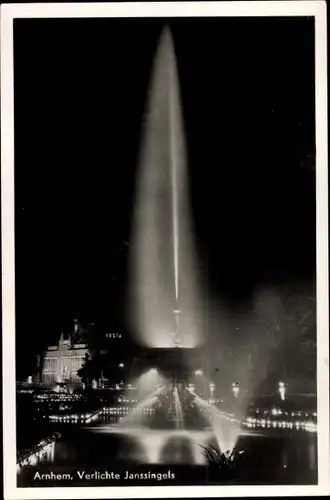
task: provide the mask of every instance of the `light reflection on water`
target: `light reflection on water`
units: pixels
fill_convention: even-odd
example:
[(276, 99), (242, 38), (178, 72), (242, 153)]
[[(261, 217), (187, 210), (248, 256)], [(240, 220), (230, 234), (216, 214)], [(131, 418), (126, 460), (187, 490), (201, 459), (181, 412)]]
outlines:
[[(139, 463), (162, 464), (205, 464), (206, 460), (202, 452), (203, 450), (202, 446), (207, 446), (211, 441), (213, 434), (211, 430), (201, 431), (173, 430), (150, 430), (138, 428), (125, 428), (118, 426), (100, 427), (89, 428), (88, 432), (94, 433), (94, 435), (101, 435), (116, 439), (121, 438), (121, 445), (119, 449), (118, 456), (119, 460), (131, 460)], [(126, 446), (125, 441), (130, 444)]]
[[(205, 465), (206, 461), (202, 447), (216, 446), (216, 439), (211, 430), (202, 431), (170, 430), (158, 431), (135, 429), (112, 428), (111, 432), (104, 427), (79, 429), (77, 434), (73, 436), (68, 436), (56, 442), (47, 453), (40, 454), (30, 465), (37, 466), (41, 464), (68, 465), (76, 464), (81, 466), (86, 465), (106, 465), (117, 461), (121, 462), (141, 464)], [(302, 470), (317, 472), (317, 449), (315, 437), (293, 440), (289, 439), (283, 442), (278, 439), (245, 435), (240, 438), (238, 444), (241, 449), (245, 449), (249, 453), (251, 466), (255, 467), (258, 463), (271, 466), (276, 463), (278, 467), (287, 470)]]

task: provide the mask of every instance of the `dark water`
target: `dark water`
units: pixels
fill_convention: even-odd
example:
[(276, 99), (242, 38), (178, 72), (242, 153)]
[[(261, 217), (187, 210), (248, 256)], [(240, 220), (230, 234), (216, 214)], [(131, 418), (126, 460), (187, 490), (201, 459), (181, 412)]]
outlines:
[[(301, 432), (267, 435), (249, 435), (239, 437), (238, 448), (244, 450), (243, 459), (230, 478), (218, 470), (213, 470), (207, 464), (200, 445), (216, 444), (212, 436), (206, 433), (196, 433), (190, 432), (176, 433), (147, 430), (145, 432), (128, 430), (117, 434), (109, 431), (110, 427), (80, 428), (68, 426), (62, 431), (62, 439), (58, 440), (43, 458), (32, 466), (26, 467), (19, 472), (17, 478), (19, 487), (77, 486), (146, 485), (222, 484), (317, 484), (317, 463), (316, 434)], [(107, 477), (100, 478), (96, 475), (89, 479), (78, 475), (78, 471), (92, 474), (96, 471), (104, 474), (107, 470)], [(45, 474), (69, 474), (66, 478), (39, 478), (36, 473)], [(124, 479), (129, 474), (139, 474), (139, 477)], [(116, 478), (110, 478), (111, 473), (116, 474)]]

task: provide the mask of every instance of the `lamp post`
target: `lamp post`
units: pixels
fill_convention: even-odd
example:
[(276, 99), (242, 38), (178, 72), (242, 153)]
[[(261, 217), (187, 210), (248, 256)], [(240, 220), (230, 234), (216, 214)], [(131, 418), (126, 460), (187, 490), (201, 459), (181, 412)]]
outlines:
[(283, 402), (286, 398), (286, 390), (285, 383), (283, 381), (279, 381), (278, 386), (278, 391), (281, 399)]
[(232, 382), (232, 388), (233, 394), (236, 399), (238, 399), (240, 389), (239, 386), (238, 382), (234, 382), (233, 384)]

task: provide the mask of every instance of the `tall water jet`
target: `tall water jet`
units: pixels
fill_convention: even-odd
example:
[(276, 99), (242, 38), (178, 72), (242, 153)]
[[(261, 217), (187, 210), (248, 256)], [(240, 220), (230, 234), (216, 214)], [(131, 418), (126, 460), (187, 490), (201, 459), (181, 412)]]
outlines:
[(130, 317), (132, 330), (137, 334), (141, 342), (150, 347), (195, 347), (198, 343), (200, 332), (200, 299), (197, 294), (196, 263), (190, 218), (191, 210), (188, 199), (188, 183), (186, 154), (177, 69), (173, 42), (170, 31), (166, 28), (162, 33), (154, 64), (142, 137), (142, 144), (137, 179), (137, 188), (131, 249), (130, 290)]
[(176, 429), (177, 427), (179, 429), (183, 427), (183, 412), (181, 403), (178, 391), (178, 388), (176, 384), (173, 389), (173, 399), (174, 421), (176, 425)]

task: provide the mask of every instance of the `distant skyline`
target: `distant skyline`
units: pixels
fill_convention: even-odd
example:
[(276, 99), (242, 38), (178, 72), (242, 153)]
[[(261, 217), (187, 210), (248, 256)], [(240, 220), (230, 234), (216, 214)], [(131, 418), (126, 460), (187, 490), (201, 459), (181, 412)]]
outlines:
[[(57, 338), (77, 313), (110, 331), (121, 331), (129, 336), (125, 322), (126, 264), (131, 245), (130, 229), (141, 128), (151, 66), (159, 35), (165, 23), (162, 19), (18, 20), (14, 20), (15, 80), (15, 159), (17, 344), (19, 361)], [(314, 22), (313, 18), (211, 19), (169, 19), (177, 55), (186, 132), (193, 212), (199, 252), (199, 263), (204, 272), (212, 308), (231, 310), (234, 322), (237, 308), (249, 309), (253, 291), (277, 285), (287, 298), (294, 292), (307, 296), (314, 296), (315, 266), (315, 137), (314, 98)]]

